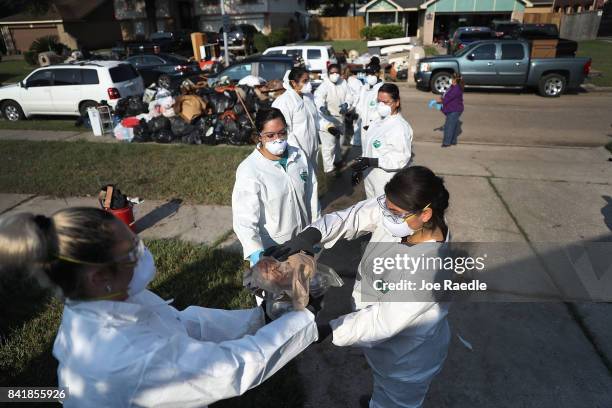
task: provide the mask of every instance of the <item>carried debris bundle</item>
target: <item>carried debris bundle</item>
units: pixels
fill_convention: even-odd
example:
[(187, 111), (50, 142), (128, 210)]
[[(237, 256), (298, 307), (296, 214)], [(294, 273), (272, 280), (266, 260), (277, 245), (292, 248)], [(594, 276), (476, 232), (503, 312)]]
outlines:
[(149, 87), (142, 96), (131, 96), (119, 100), (114, 111), (114, 134), (117, 139), (129, 142), (181, 143), (215, 145), (220, 144), (243, 145), (252, 143), (252, 135), (254, 131), (254, 118), (258, 110), (270, 107), (273, 100), (283, 92), (282, 81), (271, 81), (267, 83), (262, 79), (254, 76), (247, 76), (237, 85), (221, 85), (211, 89), (206, 80), (195, 83), (189, 80), (184, 81), (175, 92), (159, 87)]

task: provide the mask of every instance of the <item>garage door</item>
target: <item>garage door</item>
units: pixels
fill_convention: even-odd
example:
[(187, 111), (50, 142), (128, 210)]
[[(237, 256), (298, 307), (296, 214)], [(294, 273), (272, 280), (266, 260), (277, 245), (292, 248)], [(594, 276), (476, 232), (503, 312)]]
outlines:
[(46, 36), (52, 35), (57, 36), (58, 34), (56, 26), (50, 26), (46, 27), (22, 28), (11, 28), (11, 32), (15, 43), (15, 48), (23, 52), (29, 50), (31, 44), (37, 39), (41, 37)]

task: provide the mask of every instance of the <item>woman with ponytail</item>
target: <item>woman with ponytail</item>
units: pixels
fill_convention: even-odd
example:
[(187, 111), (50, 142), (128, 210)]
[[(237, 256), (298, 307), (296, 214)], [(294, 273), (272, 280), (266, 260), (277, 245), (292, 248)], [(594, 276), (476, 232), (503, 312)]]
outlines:
[(146, 288), (156, 273), (153, 257), (137, 236), (123, 223), (107, 212), (94, 208), (67, 208), (49, 217), (24, 213), (0, 217), (0, 273), (33, 273), (43, 282), (55, 288), (65, 299), (62, 319), (53, 349), (53, 355), (59, 361), (58, 374), (59, 386), (69, 388), (70, 395), (63, 403), (64, 407), (109, 407), (162, 406), (201, 407), (219, 400), (240, 395), (266, 380), (318, 337), (313, 315), (309, 311), (289, 312), (266, 326), (262, 308), (229, 311), (191, 306), (181, 312)]
[[(425, 259), (443, 259), (446, 253), (450, 234), (445, 219), (445, 212), (449, 204), (449, 195), (442, 180), (426, 167), (414, 166), (398, 171), (385, 186), (385, 195), (358, 203), (350, 208), (325, 215), (293, 239), (282, 245), (268, 250), (265, 255), (273, 256), (280, 260), (301, 250), (313, 253), (313, 246), (320, 242), (326, 248), (330, 248), (341, 239), (354, 239), (372, 232), (371, 239), (360, 262), (352, 295), (354, 312), (340, 317), (326, 324), (320, 324), (319, 331), (321, 335), (331, 334), (333, 344), (340, 346), (361, 346), (372, 371), (374, 383), (373, 394), (368, 403), (370, 408), (407, 407), (421, 407), (431, 381), (441, 369), (447, 354), (450, 332), (447, 320), (448, 306), (439, 296), (444, 294), (428, 290), (419, 290), (423, 282), (436, 283), (445, 272), (439, 263), (425, 264)], [(393, 290), (383, 284), (407, 282), (415, 282), (413, 289)], [(395, 259), (406, 260), (403, 264)]]

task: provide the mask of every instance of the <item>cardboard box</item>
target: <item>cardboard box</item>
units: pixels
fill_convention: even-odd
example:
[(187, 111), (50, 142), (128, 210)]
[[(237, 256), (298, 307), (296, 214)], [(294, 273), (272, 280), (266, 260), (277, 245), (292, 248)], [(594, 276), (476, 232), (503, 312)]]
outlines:
[(551, 40), (533, 40), (532, 45), (531, 54), (531, 58), (555, 58), (556, 54), (556, 50), (558, 42), (555, 38)]

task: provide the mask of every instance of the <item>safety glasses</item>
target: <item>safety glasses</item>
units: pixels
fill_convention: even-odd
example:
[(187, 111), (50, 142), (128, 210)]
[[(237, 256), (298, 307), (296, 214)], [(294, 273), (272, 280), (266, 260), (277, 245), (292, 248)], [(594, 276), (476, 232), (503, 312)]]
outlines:
[(285, 139), (287, 135), (287, 129), (285, 128), (280, 131), (276, 132), (272, 132), (260, 133), (261, 137), (266, 139), (271, 140), (279, 138)]
[(381, 194), (377, 199), (379, 205), (381, 209), (383, 216), (391, 222), (397, 224), (403, 223), (408, 219), (415, 216), (419, 213), (430, 207), (431, 203), (427, 204), (422, 210), (413, 212), (407, 212), (400, 214), (396, 214), (390, 209), (388, 207), (386, 203), (386, 196)]

